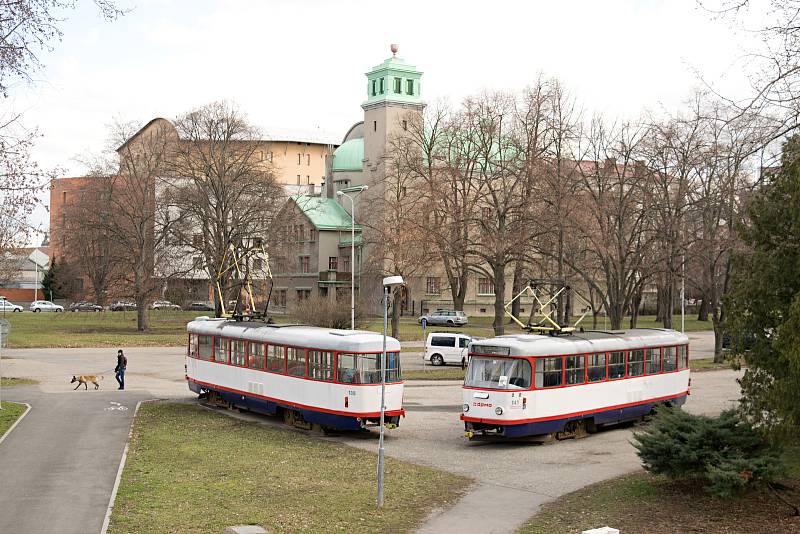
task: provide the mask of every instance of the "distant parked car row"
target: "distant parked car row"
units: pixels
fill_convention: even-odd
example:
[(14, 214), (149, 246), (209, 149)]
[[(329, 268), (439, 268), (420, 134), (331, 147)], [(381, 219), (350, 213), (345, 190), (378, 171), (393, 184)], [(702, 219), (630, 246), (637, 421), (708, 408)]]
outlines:
[[(34, 313), (49, 312), (65, 312), (65, 307), (46, 300), (35, 300), (29, 306), (29, 310)], [(101, 312), (105, 308), (92, 301), (78, 301), (71, 303), (68, 307), (69, 312)], [(116, 301), (107, 308), (110, 311), (134, 311), (138, 309), (137, 303), (129, 301)], [(0, 295), (0, 314), (6, 312), (23, 312), (23, 306), (15, 304)], [(149, 308), (153, 310), (169, 310), (180, 311), (182, 307), (167, 300), (156, 300)], [(183, 309), (187, 311), (214, 311), (215, 307), (208, 302), (197, 301), (187, 304)]]

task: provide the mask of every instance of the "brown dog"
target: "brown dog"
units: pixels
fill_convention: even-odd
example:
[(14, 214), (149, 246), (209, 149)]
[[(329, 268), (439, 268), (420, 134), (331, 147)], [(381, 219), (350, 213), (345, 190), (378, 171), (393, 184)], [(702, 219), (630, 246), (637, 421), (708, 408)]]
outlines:
[(81, 386), (79, 385), (84, 385), (86, 390), (88, 390), (88, 383), (90, 382), (94, 384), (95, 390), (99, 389), (99, 385), (98, 381), (104, 378), (102, 375), (80, 375), (76, 376), (74, 374), (70, 383), (78, 382), (78, 384), (74, 390), (76, 390)]

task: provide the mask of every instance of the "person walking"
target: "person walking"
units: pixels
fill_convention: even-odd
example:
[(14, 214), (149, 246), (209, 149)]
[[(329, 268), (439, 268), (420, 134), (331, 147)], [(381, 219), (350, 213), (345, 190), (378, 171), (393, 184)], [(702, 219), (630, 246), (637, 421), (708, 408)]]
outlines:
[(123, 355), (123, 350), (119, 349), (117, 356), (117, 364), (115, 368), (115, 377), (119, 385), (119, 390), (124, 390), (124, 378), (125, 372), (127, 365), (127, 358)]

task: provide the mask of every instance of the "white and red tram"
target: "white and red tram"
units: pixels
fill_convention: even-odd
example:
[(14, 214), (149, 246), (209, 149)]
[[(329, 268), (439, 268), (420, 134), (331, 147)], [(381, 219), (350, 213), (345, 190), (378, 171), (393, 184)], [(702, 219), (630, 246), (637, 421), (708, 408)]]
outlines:
[[(188, 340), (186, 376), (190, 390), (201, 395), (213, 395), (235, 406), (270, 415), (283, 415), (287, 421), (331, 428), (355, 430), (379, 424), (381, 392), (381, 357), (383, 339), (381, 335), (364, 331), (336, 330), (315, 327), (245, 322), (200, 317), (187, 324)], [(396, 426), (403, 415), (403, 386), (400, 367), (400, 343), (393, 338), (387, 338), (385, 425), (389, 428)]]
[(463, 388), (463, 411), (461, 418), (465, 424), (465, 435), (470, 438), (493, 436), (511, 438), (559, 433), (569, 434), (583, 429), (591, 431), (597, 427), (636, 419), (649, 413), (657, 404), (680, 405), (685, 403), (690, 388), (688, 336), (673, 330), (661, 329), (635, 329), (622, 332), (585, 332), (562, 336), (520, 335), (502, 336), (470, 343), (469, 363)]

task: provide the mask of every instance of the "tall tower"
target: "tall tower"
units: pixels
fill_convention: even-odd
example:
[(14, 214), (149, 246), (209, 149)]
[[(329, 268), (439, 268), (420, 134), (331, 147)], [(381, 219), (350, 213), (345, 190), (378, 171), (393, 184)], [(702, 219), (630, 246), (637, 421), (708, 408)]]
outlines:
[(404, 128), (404, 122), (411, 113), (422, 113), (424, 105), (420, 97), (420, 81), (422, 73), (396, 56), (398, 46), (392, 43), (391, 48), (393, 55), (367, 73), (367, 99), (362, 105), (364, 112), (364, 158), (363, 169), (365, 182), (372, 184), (380, 183), (383, 177), (383, 161), (390, 138)]

